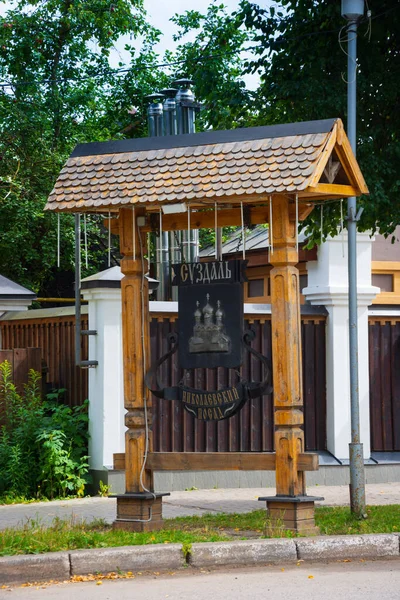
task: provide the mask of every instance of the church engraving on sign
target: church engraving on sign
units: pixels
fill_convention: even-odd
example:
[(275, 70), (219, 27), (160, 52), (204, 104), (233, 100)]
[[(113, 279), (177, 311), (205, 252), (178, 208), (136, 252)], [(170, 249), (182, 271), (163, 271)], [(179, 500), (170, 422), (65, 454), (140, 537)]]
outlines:
[(193, 334), (189, 341), (189, 353), (208, 352), (228, 352), (230, 348), (231, 340), (224, 332), (223, 313), (221, 306), (221, 302), (217, 299), (216, 308), (210, 303), (210, 295), (207, 293), (205, 306), (201, 310), (199, 301), (196, 302), (196, 309), (194, 313), (194, 321)]

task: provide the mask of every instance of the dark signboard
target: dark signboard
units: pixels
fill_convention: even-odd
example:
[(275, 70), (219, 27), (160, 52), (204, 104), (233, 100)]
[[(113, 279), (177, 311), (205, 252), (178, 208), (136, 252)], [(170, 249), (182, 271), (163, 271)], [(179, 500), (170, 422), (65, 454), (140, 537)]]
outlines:
[(179, 365), (184, 369), (221, 367), (234, 368), (239, 367), (242, 361), (243, 311), (243, 285), (245, 261), (220, 261), (222, 262), (197, 263), (173, 265), (173, 274), (172, 285), (178, 285), (178, 297)]
[(247, 261), (241, 260), (231, 260), (227, 261), (217, 261), (201, 263), (182, 263), (172, 265), (172, 285), (180, 286), (204, 285), (218, 283), (243, 283), (246, 279), (245, 272)]
[[(146, 384), (155, 396), (169, 400), (179, 400), (187, 411), (200, 420), (221, 420), (231, 417), (239, 411), (249, 397), (255, 397), (271, 392), (269, 361), (250, 346), (255, 333), (251, 330), (243, 331), (243, 283), (245, 279), (244, 272), (247, 261), (234, 260), (203, 263), (190, 263), (174, 264), (172, 268), (172, 285), (178, 286), (178, 311), (177, 332), (170, 335), (171, 348), (146, 375)], [(186, 387), (183, 380), (176, 386), (163, 388), (158, 379), (157, 370), (171, 355), (178, 351), (179, 368), (188, 369), (221, 367), (238, 369), (242, 363), (244, 350), (248, 351), (264, 365), (264, 378), (262, 382), (241, 382), (232, 387), (218, 390), (202, 390)], [(156, 386), (152, 383), (155, 379)]]

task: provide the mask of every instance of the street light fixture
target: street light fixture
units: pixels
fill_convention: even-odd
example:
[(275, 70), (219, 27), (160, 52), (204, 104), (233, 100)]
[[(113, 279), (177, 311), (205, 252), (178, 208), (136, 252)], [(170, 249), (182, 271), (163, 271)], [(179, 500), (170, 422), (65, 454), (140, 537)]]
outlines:
[[(351, 511), (359, 517), (365, 516), (365, 482), (363, 446), (360, 440), (358, 353), (357, 266), (357, 257), (356, 242), (358, 214), (357, 215), (356, 197), (349, 197), (348, 202), (348, 273), (349, 295), (349, 346), (350, 380), (351, 427), (350, 460), (350, 499)], [(348, 21), (347, 34), (348, 44), (347, 133), (354, 154), (356, 154), (356, 86), (357, 64), (357, 24), (364, 14), (364, 0), (341, 0), (341, 15)]]

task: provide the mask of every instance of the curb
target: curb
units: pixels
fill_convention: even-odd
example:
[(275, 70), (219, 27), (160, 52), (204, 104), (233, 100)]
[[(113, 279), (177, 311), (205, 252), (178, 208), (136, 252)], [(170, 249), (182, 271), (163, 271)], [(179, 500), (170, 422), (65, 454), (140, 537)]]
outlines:
[(195, 567), (206, 567), (228, 565), (251, 565), (271, 563), (297, 561), (296, 545), (293, 539), (272, 539), (264, 540), (260, 539), (258, 540), (242, 540), (226, 542), (216, 542), (194, 543), (188, 558), (189, 564)]
[(350, 559), (375, 559), (400, 557), (400, 538), (398, 534), (367, 534), (350, 536), (331, 536), (310, 538), (242, 540), (235, 541), (195, 543), (184, 551), (181, 544), (157, 544), (145, 546), (131, 546), (49, 553), (37, 555), (24, 555), (0, 557), (0, 585), (13, 585), (50, 580), (68, 580), (71, 576), (123, 571), (176, 570), (184, 567), (241, 566), (261, 565), (283, 563), (294, 563), (299, 560), (314, 561), (322, 561)]

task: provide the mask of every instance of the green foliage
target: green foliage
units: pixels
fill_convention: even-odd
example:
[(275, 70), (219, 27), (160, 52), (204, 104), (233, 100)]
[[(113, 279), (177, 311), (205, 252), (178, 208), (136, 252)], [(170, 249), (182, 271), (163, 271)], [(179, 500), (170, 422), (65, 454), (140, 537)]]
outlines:
[[(262, 83), (257, 91), (258, 105), (265, 107), (259, 114), (259, 125), (336, 117), (341, 117), (346, 125), (347, 109), (347, 45), (344, 19), (340, 16), (340, 2), (305, 0), (281, 0), (276, 8), (264, 8), (247, 0), (241, 0), (240, 20), (253, 34), (257, 53), (246, 62), (246, 73), (260, 73)], [(368, 3), (373, 17), (372, 23), (366, 18), (360, 23), (358, 31), (357, 109), (358, 159), (371, 194), (357, 201), (365, 209), (358, 226), (360, 230), (378, 229), (388, 236), (400, 222), (400, 179), (398, 175), (398, 166), (400, 154), (400, 116), (397, 108), (400, 102), (399, 68), (400, 26), (400, 7), (397, 0), (373, 0)], [(324, 208), (324, 236), (336, 233), (340, 220), (340, 204), (336, 202)], [(316, 209), (307, 220), (309, 236), (313, 242), (320, 243), (320, 214)], [(341, 27), (342, 46), (337, 42)]]
[(192, 554), (192, 544), (187, 542), (184, 542), (182, 545), (182, 552), (184, 556), (186, 561), (188, 561)]
[[(142, 0), (119, 0), (112, 2), (101, 0), (51, 0), (43, 3), (36, 0), (12, 0), (0, 20), (0, 231), (0, 272), (44, 296), (71, 295), (74, 238), (72, 214), (61, 217), (61, 267), (57, 269), (57, 216), (43, 211), (44, 205), (64, 162), (77, 143), (129, 136), (141, 137), (145, 129), (145, 114), (140, 112), (144, 96), (163, 83), (165, 77), (152, 67), (158, 58), (151, 48), (161, 34), (146, 23)], [(90, 272), (83, 271), (84, 276), (106, 267), (108, 237), (100, 217), (88, 219)], [(111, 68), (111, 58), (116, 40), (127, 34), (133, 37), (142, 36), (143, 46), (139, 54), (129, 42), (125, 48), (131, 57), (129, 69)], [(114, 239), (113, 250), (113, 265), (118, 257)], [(133, 104), (139, 112), (129, 111)]]
[(179, 28), (174, 40), (179, 41), (190, 31), (197, 32), (194, 41), (179, 45), (173, 60), (184, 60), (182, 70), (177, 76), (188, 76), (194, 80), (197, 99), (203, 103), (203, 109), (196, 123), (197, 131), (211, 127), (218, 129), (230, 129), (247, 125), (253, 106), (254, 94), (247, 89), (242, 77), (243, 71), (243, 61), (241, 54), (243, 47), (253, 34), (241, 26), (240, 15), (227, 13), (223, 4), (211, 3), (205, 15), (193, 10), (187, 11), (181, 16), (176, 15), (172, 20)]
[[(190, 30), (198, 34), (195, 41), (182, 46), (178, 53), (188, 59), (187, 70), (196, 82), (196, 94), (206, 107), (199, 122), (218, 128), (263, 125), (339, 117), (346, 123), (347, 109), (347, 66), (345, 22), (340, 13), (340, 3), (327, 0), (282, 0), (267, 8), (261, 3), (241, 0), (239, 10), (228, 15), (221, 6), (213, 4), (205, 16), (191, 10), (175, 20), (183, 34)], [(358, 34), (357, 109), (358, 159), (371, 194), (358, 200), (364, 211), (358, 226), (362, 231), (379, 229), (384, 235), (390, 235), (400, 222), (400, 181), (398, 170), (400, 155), (400, 59), (398, 49), (400, 45), (400, 3), (396, 0), (370, 0), (368, 4), (372, 12), (372, 22), (365, 18), (359, 25)], [(335, 202), (324, 207), (324, 236), (336, 234), (340, 223), (340, 202)], [(321, 243), (320, 211), (317, 207), (306, 221), (310, 244)], [(261, 82), (253, 94), (243, 89), (243, 74), (258, 76)], [(341, 29), (342, 48), (337, 40)]]
[(40, 395), (40, 375), (31, 369), (29, 379), (22, 395), (18, 393), (12, 381), (11, 364), (6, 361), (0, 365), (0, 410), (4, 415), (5, 423), (0, 430), (0, 497), (13, 498), (43, 498), (64, 497), (70, 494), (83, 496), (88, 472), (87, 453), (88, 427), (87, 403), (80, 407), (70, 408), (60, 403), (59, 393), (55, 393), (43, 400)]
[(111, 492), (111, 486), (107, 484), (103, 483), (103, 482), (101, 479), (99, 482), (99, 488), (98, 495), (101, 497), (108, 497)]

